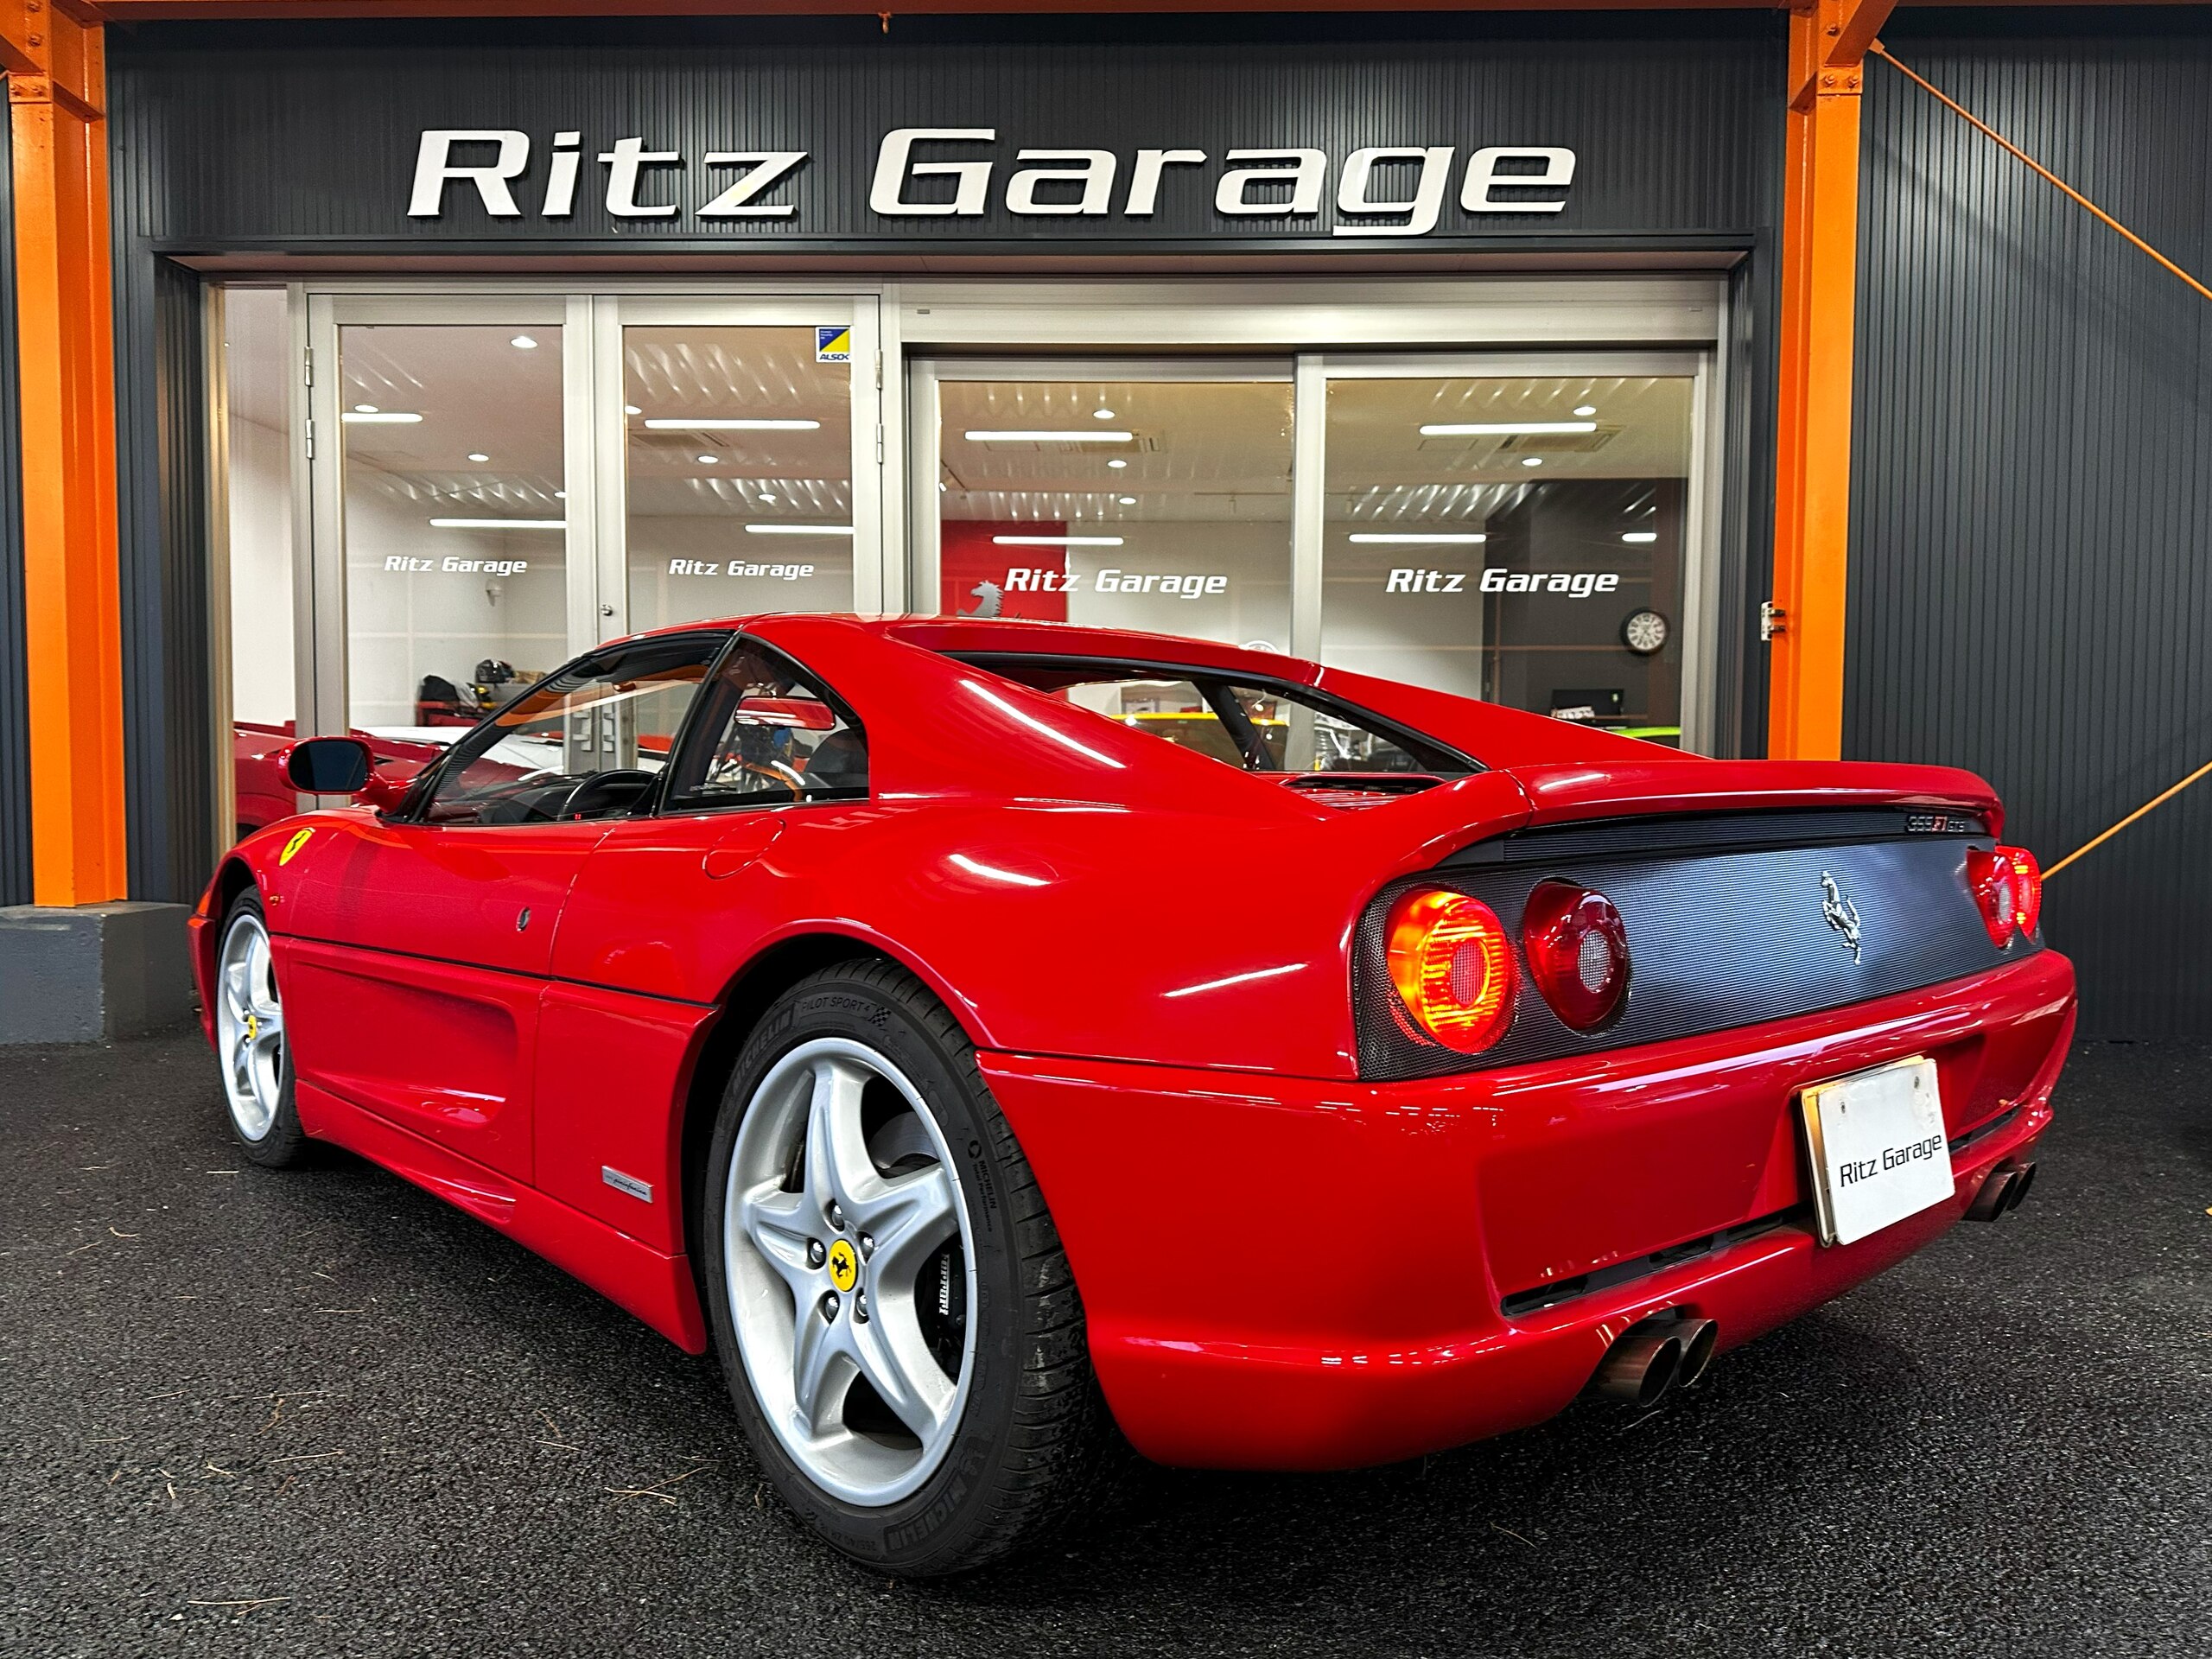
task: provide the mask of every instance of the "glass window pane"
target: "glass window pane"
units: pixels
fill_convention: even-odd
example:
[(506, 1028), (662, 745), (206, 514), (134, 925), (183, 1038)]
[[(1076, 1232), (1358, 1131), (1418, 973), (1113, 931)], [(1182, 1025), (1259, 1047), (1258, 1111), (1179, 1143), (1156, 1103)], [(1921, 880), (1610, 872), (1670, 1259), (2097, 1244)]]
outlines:
[(850, 365), (811, 326), (632, 327), (624, 330), (627, 568), (630, 626), (639, 631), (696, 620), (759, 613), (850, 611), (855, 603)]
[(1323, 622), (1324, 662), (1675, 742), (1680, 736), (1680, 635), (1693, 381), (1688, 377), (1334, 379), (1329, 383)]
[(668, 759), (687, 710), (720, 646), (720, 641), (686, 638), (645, 641), (594, 656), (556, 673), (457, 743), (439, 780), (427, 817), (435, 823), (526, 823), (617, 815), (637, 804)]
[(1069, 684), (1061, 694), (1069, 702), (1240, 768), (1247, 763), (1236, 740), (1198, 686), (1186, 680), (1121, 678)]
[(346, 326), (340, 330), (350, 712), (353, 726), (379, 735), (445, 737), (568, 657), (561, 328), (539, 325)]
[(726, 806), (791, 804), (799, 801), (860, 798), (868, 791), (865, 734), (781, 654), (748, 643), (734, 651), (717, 677), (710, 703), (702, 711), (701, 738), (689, 745), (671, 791), (671, 804), (684, 810)]
[(1471, 768), (1466, 758), (1334, 698), (1277, 686), (1255, 687), (1201, 673), (1196, 679), (1097, 664), (1091, 671), (1065, 659), (984, 653), (965, 659), (1043, 693), (1242, 769), (1257, 772), (1464, 774)]
[(1185, 635), (1283, 651), (1288, 647), (1291, 537), (1292, 391), (1288, 381), (1217, 382), (1160, 380), (946, 381), (940, 382), (940, 604), (944, 613), (1058, 620)]
[(232, 715), (236, 721), (289, 733), (296, 700), (290, 465), (296, 447), (290, 433), (291, 338), (283, 289), (234, 288), (223, 293), (224, 372), (227, 421), (225, 448)]

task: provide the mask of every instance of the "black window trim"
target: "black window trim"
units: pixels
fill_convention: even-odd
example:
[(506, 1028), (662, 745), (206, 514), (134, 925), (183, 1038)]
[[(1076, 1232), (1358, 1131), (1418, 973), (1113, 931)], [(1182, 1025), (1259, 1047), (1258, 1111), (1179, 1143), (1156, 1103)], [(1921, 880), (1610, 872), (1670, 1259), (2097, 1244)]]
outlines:
[[(1490, 771), (1487, 766), (1453, 746), (1331, 692), (1281, 677), (1168, 660), (1059, 652), (950, 652), (940, 653), (952, 660), (995, 674), (1001, 663), (1072, 671), (1116, 670), (1183, 678), (1198, 688), (1219, 715), (1221, 709), (1207, 690), (1209, 681), (1224, 687), (1244, 686), (1289, 697), (1364, 726), (1418, 758), (1421, 750), (1439, 753), (1465, 766), (1470, 774)], [(1232, 725), (1231, 733), (1243, 751), (1243, 737)]]
[(779, 646), (741, 630), (734, 632), (709, 667), (701, 696), (696, 698), (646, 805), (634, 816), (673, 818), (737, 811), (779, 810), (873, 799), (874, 792), (873, 757), (871, 753), (868, 784), (861, 789), (834, 788), (792, 800), (744, 799), (715, 802), (671, 802), (670, 785), (692, 745), (703, 740), (704, 709), (710, 699), (704, 693), (714, 686), (732, 654), (748, 645), (789, 665), (796, 679), (813, 687), (849, 731), (859, 737), (865, 751), (868, 746), (866, 728), (853, 709), (820, 675)]

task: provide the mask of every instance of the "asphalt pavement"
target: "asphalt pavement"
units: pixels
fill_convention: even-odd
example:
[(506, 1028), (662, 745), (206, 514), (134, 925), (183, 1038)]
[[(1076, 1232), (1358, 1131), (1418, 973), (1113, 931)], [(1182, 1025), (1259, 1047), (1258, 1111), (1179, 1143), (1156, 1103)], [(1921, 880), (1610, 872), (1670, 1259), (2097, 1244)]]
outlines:
[[(957, 1583), (887, 1584), (833, 1557), (764, 1489), (713, 1372), (474, 1220), (349, 1156), (281, 1173), (245, 1165), (226, 1138), (215, 1066), (194, 1033), (92, 1050), (0, 1050), (0, 1653), (10, 1655), (963, 1655), (1797, 1656), (2207, 1654), (2212, 1640), (2212, 1046), (2084, 1044), (2073, 1057), (2031, 1200), (2004, 1224), (1960, 1228), (1918, 1257), (1794, 1326), (1723, 1357), (1707, 1387), (1648, 1414), (1587, 1405), (1547, 1426), (1416, 1464), (1333, 1478), (1141, 1471), (1124, 1507), (1038, 1555)], [(1235, 1180), (1161, 1160), (1161, 1177), (1208, 1184), (1213, 1212)]]

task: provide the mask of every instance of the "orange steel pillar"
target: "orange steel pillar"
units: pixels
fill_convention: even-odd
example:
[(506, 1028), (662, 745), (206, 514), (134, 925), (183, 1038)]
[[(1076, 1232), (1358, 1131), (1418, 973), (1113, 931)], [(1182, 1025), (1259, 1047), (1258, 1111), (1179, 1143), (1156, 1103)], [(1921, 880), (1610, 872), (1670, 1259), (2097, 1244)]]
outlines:
[(1790, 16), (1785, 204), (1783, 236), (1775, 566), (1767, 633), (1771, 642), (1768, 752), (1774, 758), (1835, 759), (1841, 752), (1861, 79), (1864, 54), (1891, 9), (1888, 0), (1811, 0)]
[(46, 0), (0, 0), (0, 64), (6, 71), (12, 135), (26, 644), (28, 658), (34, 903), (71, 907), (120, 899), (127, 888), (107, 161), (102, 28)]

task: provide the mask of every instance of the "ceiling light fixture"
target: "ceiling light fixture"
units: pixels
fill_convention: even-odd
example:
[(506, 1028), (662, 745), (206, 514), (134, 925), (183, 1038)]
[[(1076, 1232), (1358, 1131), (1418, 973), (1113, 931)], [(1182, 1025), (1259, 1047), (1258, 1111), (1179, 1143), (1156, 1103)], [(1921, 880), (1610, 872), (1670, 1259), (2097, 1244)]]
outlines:
[(347, 423), (390, 424), (404, 424), (419, 423), (423, 418), (420, 413), (356, 410), (341, 414), (341, 420)]
[(793, 418), (651, 418), (643, 423), (646, 429), (666, 431), (775, 430), (818, 430), (822, 423), (817, 420)]
[(1650, 543), (1657, 541), (1657, 533), (1653, 531), (1633, 531), (1622, 533), (1620, 539), (1626, 543)]
[(461, 530), (565, 530), (565, 519), (434, 518), (428, 522), (433, 528)]
[(624, 410), (626, 416), (634, 416), (639, 415), (642, 412), (640, 407), (633, 404), (625, 404)]
[(1123, 495), (1117, 498), (1118, 504), (1127, 505), (1136, 504), (1137, 498), (1130, 495)]
[(537, 348), (539, 342), (532, 337), (524, 334), (511, 338), (510, 345), (517, 349), (530, 350)]
[(1101, 407), (1093, 411), (1093, 418), (1100, 420), (1109, 420), (1114, 418), (1116, 411), (1109, 408)]
[(1117, 547), (1124, 544), (1124, 538), (1120, 537), (1010, 535), (992, 537), (994, 545), (1015, 546), (1090, 546)]
[(1595, 422), (1582, 420), (1579, 421), (1535, 421), (1430, 423), (1419, 427), (1422, 436), (1498, 435), (1569, 434), (1587, 434), (1596, 431)]
[(473, 463), (486, 463), (489, 461), (490, 458), (487, 454), (481, 452), (472, 452), (467, 454), (467, 459)]
[(1354, 532), (1348, 537), (1351, 543), (1368, 544), (1479, 544), (1487, 542), (1486, 533), (1478, 532)]
[(1134, 434), (1127, 430), (1046, 429), (969, 429), (963, 435), (968, 441), (981, 442), (1076, 442), (1125, 443), (1134, 441)]
[(568, 493), (564, 490), (557, 490), (552, 493), (556, 499), (567, 499)]
[(380, 412), (378, 406), (366, 404), (361, 404), (354, 406), (354, 412), (364, 414), (375, 414)]
[(1585, 404), (1576, 406), (1572, 411), (1573, 415), (1579, 417), (1592, 417), (1597, 412), (1596, 406)]
[(770, 523), (754, 523), (745, 525), (746, 532), (753, 534), (802, 535), (850, 537), (855, 533), (852, 525), (810, 524)]
[(1125, 459), (1115, 458), (1108, 461), (1109, 468), (1118, 469), (1125, 468), (1128, 464)]
[(1540, 467), (1543, 464), (1542, 458), (1531, 456), (1523, 459), (1521, 464), (1525, 467)]
[(718, 455), (711, 454), (700, 454), (696, 458), (698, 463), (709, 465), (718, 464), (720, 459)]
[(780, 499), (774, 493), (764, 491), (760, 493), (758, 498), (762, 503), (775, 504)]

